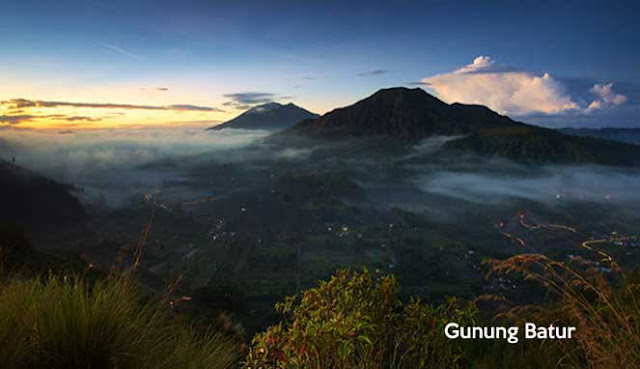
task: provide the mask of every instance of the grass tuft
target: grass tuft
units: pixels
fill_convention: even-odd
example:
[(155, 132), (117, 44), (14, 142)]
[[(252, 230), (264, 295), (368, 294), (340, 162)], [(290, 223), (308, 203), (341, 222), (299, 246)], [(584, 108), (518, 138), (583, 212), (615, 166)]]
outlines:
[(239, 352), (235, 343), (219, 334), (202, 330), (179, 321), (171, 312), (166, 301), (146, 300), (127, 274), (120, 276), (112, 276), (90, 284), (80, 278), (51, 277), (45, 278), (30, 278), (10, 277), (0, 284), (0, 361), (2, 368), (100, 369), (159, 368), (228, 368), (237, 362)]

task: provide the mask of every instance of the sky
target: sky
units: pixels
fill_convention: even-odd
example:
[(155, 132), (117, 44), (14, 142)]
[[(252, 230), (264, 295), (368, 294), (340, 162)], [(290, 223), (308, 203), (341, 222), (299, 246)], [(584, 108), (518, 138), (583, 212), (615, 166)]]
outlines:
[(0, 136), (3, 129), (52, 129), (57, 131), (155, 126), (209, 126), (225, 121), (254, 105), (270, 101), (291, 102), (321, 114), (361, 99), (381, 88), (396, 86), (420, 87), (447, 102), (482, 104), (522, 121), (552, 127), (640, 127), (640, 21), (640, 5), (636, 2), (596, 1), (386, 1), (222, 1), (188, 0), (184, 1), (0, 0), (0, 51)]

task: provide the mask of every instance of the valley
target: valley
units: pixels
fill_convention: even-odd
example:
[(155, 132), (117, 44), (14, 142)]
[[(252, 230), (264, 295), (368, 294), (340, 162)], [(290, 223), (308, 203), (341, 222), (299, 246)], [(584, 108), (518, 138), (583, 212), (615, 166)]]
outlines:
[[(173, 285), (176, 307), (209, 318), (226, 311), (250, 333), (278, 321), (272, 304), (328, 277), (339, 268), (367, 268), (377, 275), (395, 274), (402, 283), (402, 297), (415, 296), (438, 303), (448, 296), (472, 298), (505, 285), (485, 277), (489, 269), (485, 260), (537, 252), (559, 260), (582, 259), (605, 272), (617, 265), (630, 269), (639, 264), (640, 200), (632, 187), (640, 182), (640, 170), (627, 166), (602, 166), (600, 158), (589, 164), (562, 151), (546, 152), (544, 147), (527, 143), (538, 134), (535, 128), (523, 128), (525, 140), (512, 140), (513, 128), (521, 124), (483, 109), (471, 108), (463, 125), (446, 125), (409, 141), (401, 129), (399, 136), (383, 127), (362, 135), (323, 135), (302, 135), (294, 131), (319, 123), (304, 121), (297, 126), (238, 146), (198, 154), (154, 160), (123, 171), (95, 172), (88, 183), (76, 182), (72, 191), (83, 200), (85, 219), (74, 226), (31, 234), (38, 249), (60, 255), (72, 255), (98, 270), (124, 269), (138, 262), (142, 284), (156, 294)], [(463, 149), (469, 137), (476, 137), (473, 113), (484, 127), (499, 130), (506, 121), (511, 148), (505, 153)], [(393, 110), (404, 116), (435, 103), (447, 118), (446, 107), (427, 96), (427, 105), (419, 103), (424, 94), (413, 90), (390, 89), (373, 95), (392, 102)], [(565, 140), (572, 149), (594, 155), (588, 140), (574, 146), (572, 137), (553, 134), (556, 140)], [(200, 133), (216, 140), (216, 135), (247, 134), (228, 128)], [(349, 124), (329, 114), (328, 122)], [(624, 146), (627, 151), (638, 150), (633, 146)], [(527, 296), (525, 287), (517, 295)], [(512, 153), (526, 152), (526, 158)], [(349, 115), (347, 107), (338, 112)], [(414, 125), (421, 124), (417, 114)]]

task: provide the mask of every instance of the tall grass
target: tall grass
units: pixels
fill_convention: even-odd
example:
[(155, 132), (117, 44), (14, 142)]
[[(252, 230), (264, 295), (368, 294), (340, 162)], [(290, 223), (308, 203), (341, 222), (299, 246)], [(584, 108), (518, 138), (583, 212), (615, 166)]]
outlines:
[(575, 340), (554, 341), (563, 354), (559, 361), (558, 366), (595, 369), (625, 368), (640, 368), (640, 284), (635, 273), (621, 278), (621, 270), (614, 261), (610, 261), (610, 272), (603, 274), (599, 266), (585, 260), (576, 258), (570, 263), (559, 262), (538, 254), (523, 254), (500, 261), (493, 261), (491, 272), (503, 275), (518, 275), (529, 281), (539, 282), (556, 300), (549, 305), (525, 306), (518, 306), (511, 309), (506, 315), (515, 320), (529, 319), (541, 325), (576, 326)]
[[(63, 267), (59, 276), (37, 277), (32, 271), (40, 269), (41, 265), (31, 263), (30, 259), (40, 259), (42, 255), (31, 248), (25, 233), (14, 227), (0, 225), (0, 369), (108, 369), (158, 368), (217, 369), (229, 368), (239, 362), (240, 350), (236, 342), (221, 334), (185, 323), (170, 308), (170, 293), (159, 299), (151, 299), (140, 292), (134, 278), (153, 220), (157, 199), (146, 196), (152, 210), (134, 251), (133, 265), (121, 272), (117, 266), (110, 274), (97, 276), (88, 269), (80, 276), (75, 267), (69, 274)], [(52, 258), (45, 258), (47, 270)]]
[(0, 367), (8, 369), (37, 368), (67, 369), (82, 368), (102, 369), (111, 368), (125, 369), (134, 368), (229, 368), (235, 363), (239, 352), (233, 341), (220, 335), (178, 321), (167, 306), (166, 300), (145, 301), (129, 275), (112, 276), (90, 284), (80, 278), (67, 279), (63, 277), (33, 278), (10, 277), (0, 284)]

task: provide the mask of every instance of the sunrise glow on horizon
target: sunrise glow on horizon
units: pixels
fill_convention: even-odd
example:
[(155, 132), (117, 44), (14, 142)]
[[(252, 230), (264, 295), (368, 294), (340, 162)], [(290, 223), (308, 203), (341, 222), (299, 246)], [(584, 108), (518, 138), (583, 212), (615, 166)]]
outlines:
[[(11, 36), (0, 41), (5, 58), (0, 66), (0, 127), (20, 129), (79, 129), (135, 127), (151, 125), (214, 125), (236, 116), (252, 106), (268, 102), (292, 102), (319, 115), (364, 98), (381, 88), (399, 86), (422, 88), (447, 102), (481, 104), (520, 120), (551, 127), (574, 126), (636, 126), (640, 105), (640, 77), (636, 65), (640, 52), (635, 46), (638, 34), (628, 5), (585, 2), (578, 10), (568, 4), (543, 7), (533, 2), (514, 5), (435, 2), (398, 7), (383, 3), (299, 3), (283, 1), (267, 4), (255, 1), (231, 3), (193, 1), (187, 6), (168, 1), (130, 3), (122, 1), (104, 3), (69, 0), (52, 3), (26, 1), (6, 3), (0, 16), (0, 33)], [(564, 23), (570, 13), (573, 23), (570, 32)]]

